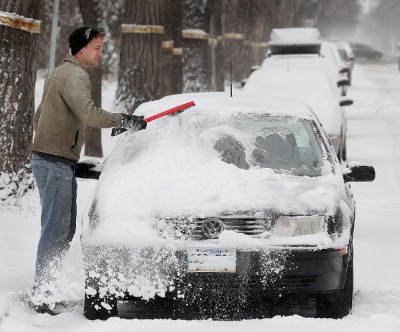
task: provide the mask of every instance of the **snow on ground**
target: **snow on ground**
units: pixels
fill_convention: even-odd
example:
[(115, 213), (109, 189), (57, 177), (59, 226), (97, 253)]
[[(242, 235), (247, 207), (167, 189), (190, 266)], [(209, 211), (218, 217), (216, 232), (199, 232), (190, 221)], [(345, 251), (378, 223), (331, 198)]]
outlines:
[[(399, 249), (400, 224), (398, 217), (400, 210), (400, 151), (397, 147), (400, 139), (400, 74), (394, 61), (369, 62), (361, 61), (355, 65), (354, 80), (349, 95), (355, 100), (355, 104), (347, 108), (348, 124), (348, 158), (374, 165), (378, 174), (374, 183), (356, 183), (352, 185), (357, 204), (357, 211), (355, 235), (355, 293), (353, 314), (341, 320), (303, 318), (299, 316), (282, 317), (278, 316), (268, 319), (235, 322), (213, 321), (147, 320), (112, 318), (107, 321), (88, 321), (82, 315), (82, 301), (70, 312), (55, 316), (35, 314), (20, 301), (21, 293), (32, 285), (36, 247), (40, 230), (40, 209), (37, 191), (12, 205), (0, 205), (0, 331), (22, 332), (27, 331), (114, 331), (118, 330), (153, 331), (217, 331), (306, 331), (320, 329), (326, 331), (400, 331), (400, 266), (395, 255)], [(79, 221), (76, 235), (66, 264), (64, 278), (60, 281), (65, 293), (65, 298), (79, 300), (83, 299), (83, 282), (82, 261), (78, 240), (80, 231)], [(79, 180), (78, 214), (82, 215), (90, 201), (96, 182), (92, 180)], [(104, 108), (110, 108), (116, 85), (112, 82), (104, 85)], [(116, 139), (109, 139), (110, 130), (103, 130), (103, 144), (105, 156), (111, 151)], [(43, 81), (37, 84), (37, 99), (39, 99)]]

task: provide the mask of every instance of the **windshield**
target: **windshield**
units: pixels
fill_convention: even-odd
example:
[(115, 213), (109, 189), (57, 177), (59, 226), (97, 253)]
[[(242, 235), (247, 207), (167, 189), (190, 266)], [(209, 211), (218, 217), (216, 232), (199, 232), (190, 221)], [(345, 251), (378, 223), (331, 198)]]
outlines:
[(264, 114), (234, 115), (220, 123), (213, 122), (215, 126), (208, 128), (203, 134), (213, 138), (214, 149), (219, 152), (221, 158), (225, 163), (233, 164), (241, 169), (260, 168), (269, 168), (281, 173), (288, 173), (304, 176), (320, 176), (324, 155), (319, 138), (316, 134), (317, 130), (310, 121), (293, 117), (275, 116)]

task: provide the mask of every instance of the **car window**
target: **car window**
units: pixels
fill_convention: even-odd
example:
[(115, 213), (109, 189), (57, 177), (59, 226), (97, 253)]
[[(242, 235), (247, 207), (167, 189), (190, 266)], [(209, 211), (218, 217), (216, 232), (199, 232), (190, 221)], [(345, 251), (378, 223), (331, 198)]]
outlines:
[(342, 60), (346, 61), (347, 59), (347, 55), (345, 50), (341, 48), (339, 48), (337, 49), (340, 56)]
[(323, 164), (324, 152), (318, 137), (315, 133), (316, 128), (308, 121), (291, 117), (270, 116), (263, 114), (255, 114), (251, 115), (239, 115), (225, 120), (221, 123), (215, 123), (216, 127), (207, 129), (213, 133), (214, 141), (213, 147), (220, 155), (221, 160), (242, 169), (259, 168), (270, 168), (277, 172), (283, 172), (297, 175), (316, 176), (321, 175), (321, 168)]

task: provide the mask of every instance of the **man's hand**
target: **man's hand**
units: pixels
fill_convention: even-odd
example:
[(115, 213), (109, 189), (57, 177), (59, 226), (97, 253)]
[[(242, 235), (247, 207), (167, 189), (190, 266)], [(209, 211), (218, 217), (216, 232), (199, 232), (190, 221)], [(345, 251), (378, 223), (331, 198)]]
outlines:
[(101, 171), (96, 170), (96, 167), (100, 165), (98, 161), (86, 160), (87, 161), (78, 162), (75, 167), (74, 169), (74, 173), (75, 177), (79, 178), (88, 179), (99, 179), (101, 172)]
[(137, 131), (139, 130), (146, 129), (148, 123), (144, 120), (144, 116), (138, 116), (132, 115), (122, 114), (122, 122), (121, 127), (126, 129), (132, 133)]

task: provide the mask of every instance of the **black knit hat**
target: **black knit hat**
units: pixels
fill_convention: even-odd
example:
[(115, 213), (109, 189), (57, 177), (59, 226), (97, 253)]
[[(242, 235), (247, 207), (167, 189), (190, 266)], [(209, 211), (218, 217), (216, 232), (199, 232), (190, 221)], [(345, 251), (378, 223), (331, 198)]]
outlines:
[(93, 28), (86, 26), (82, 26), (73, 31), (69, 37), (69, 46), (71, 50), (72, 55), (75, 55), (80, 50), (88, 44), (91, 40), (97, 36), (104, 36), (105, 34)]

